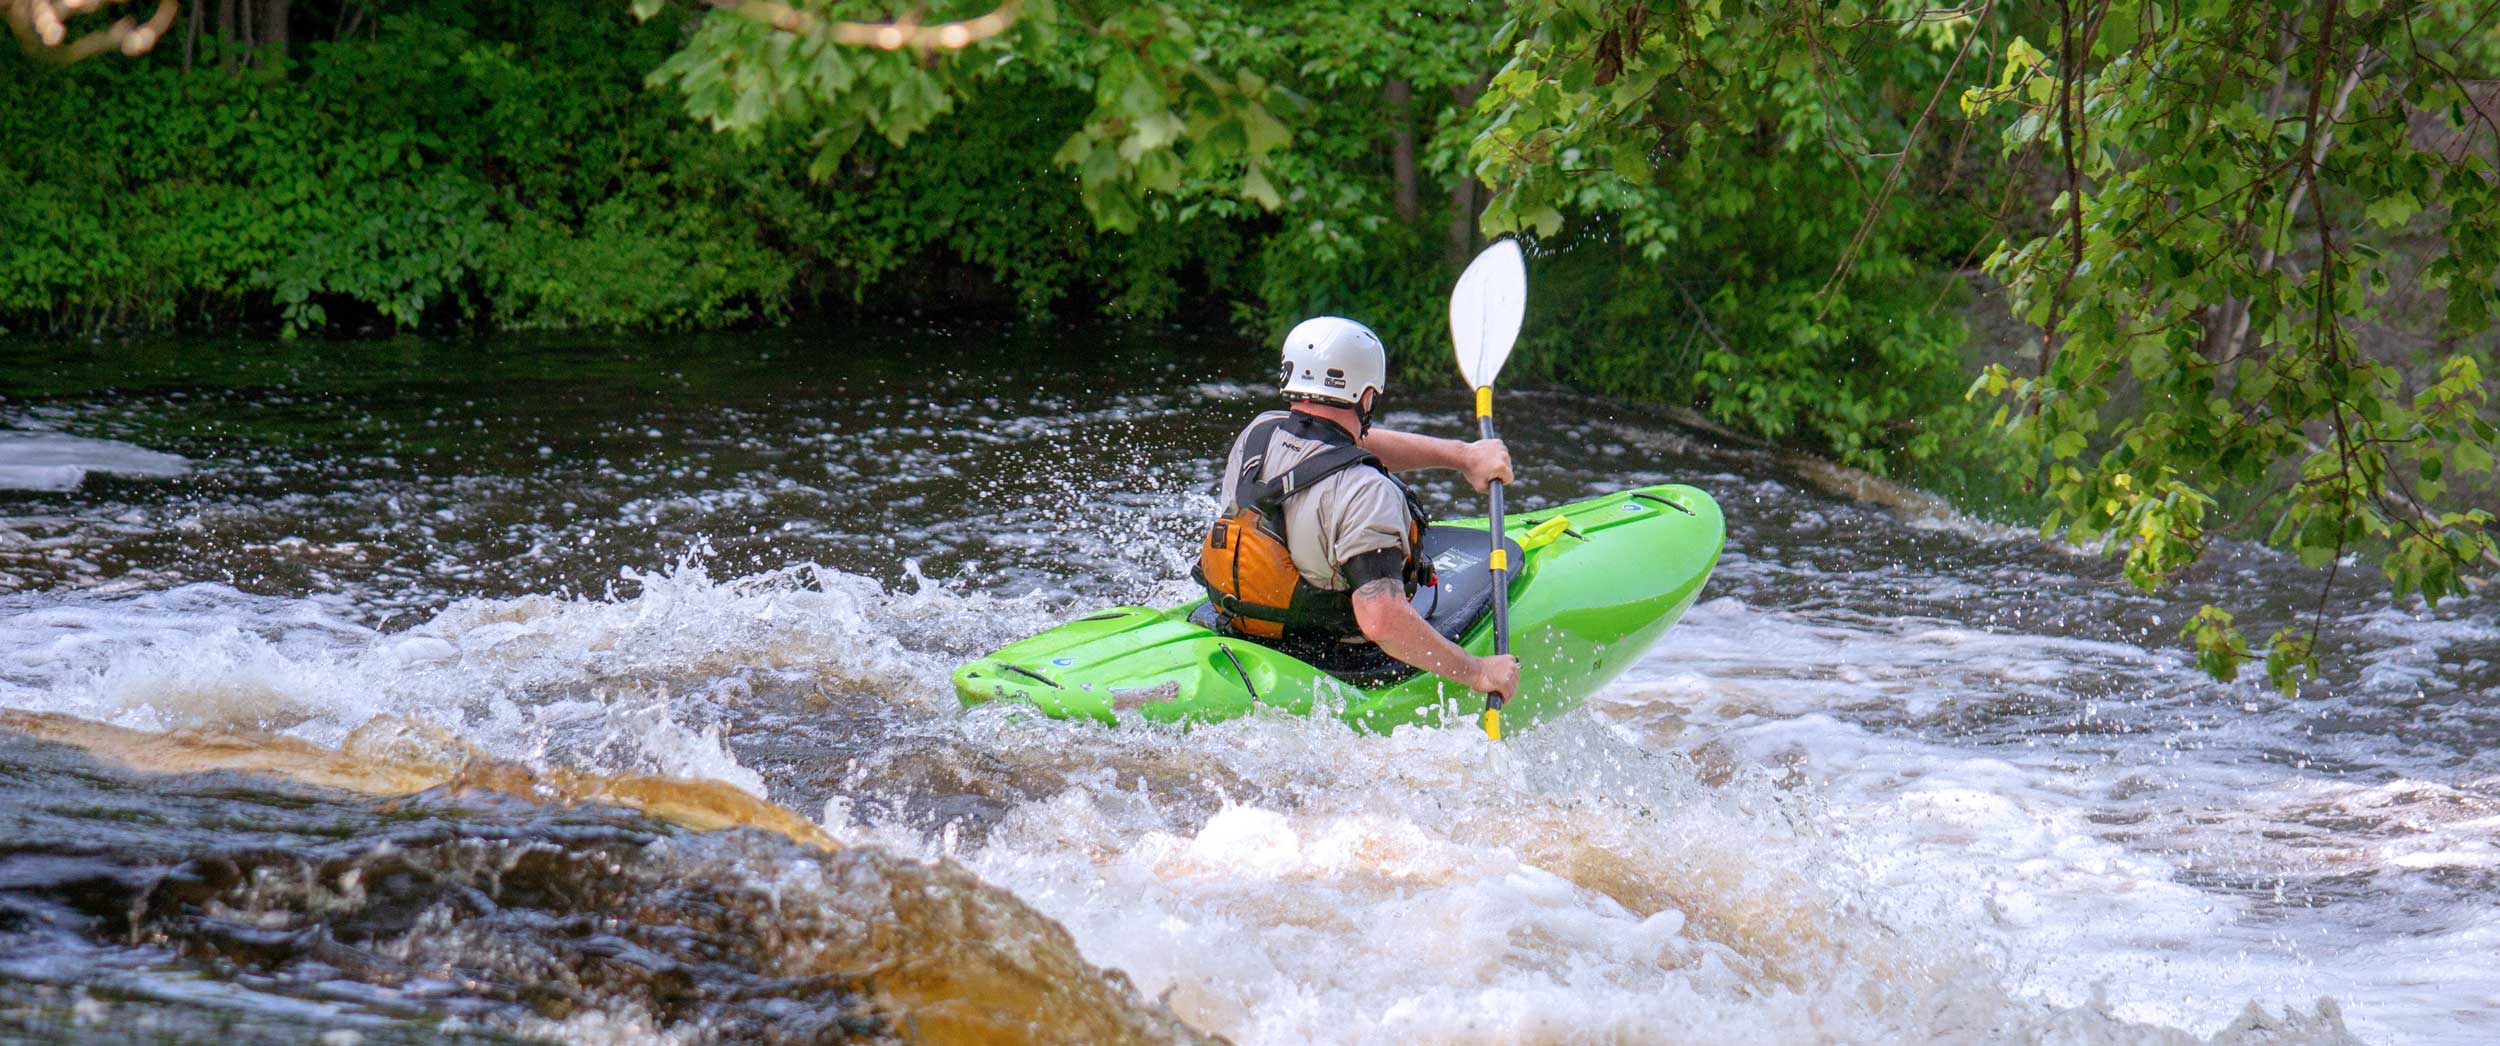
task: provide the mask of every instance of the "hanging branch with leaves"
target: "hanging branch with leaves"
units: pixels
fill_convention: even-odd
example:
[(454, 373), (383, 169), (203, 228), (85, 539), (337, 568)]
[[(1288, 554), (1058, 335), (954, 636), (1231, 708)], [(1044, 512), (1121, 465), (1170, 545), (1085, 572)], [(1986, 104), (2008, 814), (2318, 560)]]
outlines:
[(111, 51), (134, 57), (148, 52), (170, 30), (180, 11), (178, 0), (159, 0), (155, 11), (144, 21), (124, 15), (105, 27), (90, 29), (71, 38), (69, 31), (72, 20), (109, 4), (122, 5), (130, 0), (0, 0), (0, 17), (4, 17), (26, 55), (51, 64), (65, 65)]
[[(2036, 455), (2034, 478), (2053, 506), (2044, 528), (2080, 541), (2105, 541), (2138, 587), (2156, 588), (2201, 559), (2214, 535), (2238, 529), (2324, 570), (2317, 607), (2254, 649), (2221, 607), (2207, 607), (2185, 627), (2207, 669), (2226, 678), (2262, 654), (2270, 680), (2287, 690), (2315, 672), (2332, 589), (2348, 556), (2374, 557), (2395, 598), (2438, 601), (2500, 563), (2490, 512), (2455, 500), (2450, 483), (2492, 472), (2500, 438), (2490, 420), (2485, 361), (2465, 340), (2484, 331), (2499, 300), (2500, 234), (2490, 165), (2477, 155), (2422, 149), (2411, 125), (2424, 117), (2468, 131), (2474, 102), (2446, 68), (2483, 42), (2492, 4), (2420, 3), (2351, 10), (2328, 3), (2195, 8), (2128, 2), (2062, 8), (2057, 55), (2013, 47), (1998, 87), (1966, 95), (1967, 109), (2016, 111), (2005, 145), (2069, 158), (2049, 234), (2003, 244), (1987, 263), (2009, 286), (2013, 307), (2057, 342), (2033, 375), (1991, 367), (1973, 391), (2006, 399), (2003, 430)], [(2398, 279), (2417, 279), (2445, 302), (2445, 346), (2410, 388), (2401, 360), (2365, 350), (2356, 330), (2377, 321)], [(2413, 277), (2398, 251), (2427, 262)]]
[[(862, 135), (873, 131), (899, 146), (989, 86), (1032, 83), (1088, 90), (1096, 105), (1055, 158), (1079, 175), (1088, 209), (1103, 228), (1129, 231), (1147, 217), (1149, 197), (1230, 196), (1273, 210), (1284, 201), (1268, 159), (1292, 137), (1275, 110), (1295, 100), (1249, 69), (1218, 71), (1196, 29), (1172, 4), (1093, 4), (1083, 19), (1063, 5), (1007, 3), (970, 17), (946, 21), (916, 13), (880, 21), (851, 17), (855, 5), (806, 0), (795, 5), (762, 0), (706, 0), (717, 11), (651, 79), (683, 92), (689, 112), (720, 130), (747, 135), (783, 121), (813, 129), (812, 176), (829, 178)], [(636, 0), (633, 11), (646, 19), (666, 7), (665, 0)]]

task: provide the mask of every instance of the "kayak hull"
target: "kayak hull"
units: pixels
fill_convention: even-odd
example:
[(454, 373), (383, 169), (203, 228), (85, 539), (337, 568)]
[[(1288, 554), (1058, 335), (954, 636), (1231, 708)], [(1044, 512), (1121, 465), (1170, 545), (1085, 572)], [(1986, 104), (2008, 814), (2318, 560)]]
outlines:
[[(1002, 702), (1026, 703), (1047, 716), (1104, 722), (1202, 723), (1238, 717), (1264, 706), (1300, 715), (1322, 709), (1364, 729), (1383, 732), (1404, 724), (1474, 721), (1483, 699), (1463, 686), (1429, 674), (1367, 688), (1340, 681), (1306, 662), (1248, 639), (1218, 634), (1190, 621), (1204, 600), (1172, 608), (1118, 607), (1097, 611), (963, 665), (952, 676), (957, 695), (966, 707)], [(1716, 502), (1694, 486), (1661, 484), (1511, 517), (1505, 532), (1526, 545), (1510, 587), (1511, 652), (1522, 661), (1522, 690), (1504, 708), (1504, 723), (1514, 731), (1568, 713), (1640, 658), (1694, 602), (1724, 548), (1724, 522)], [(1460, 646), (1477, 655), (1493, 650), (1489, 615), (1459, 635)], [(1543, 540), (1529, 533), (1558, 516), (1568, 520), (1567, 531), (1548, 526)], [(1478, 518), (1447, 524), (1482, 531), (1487, 522)]]

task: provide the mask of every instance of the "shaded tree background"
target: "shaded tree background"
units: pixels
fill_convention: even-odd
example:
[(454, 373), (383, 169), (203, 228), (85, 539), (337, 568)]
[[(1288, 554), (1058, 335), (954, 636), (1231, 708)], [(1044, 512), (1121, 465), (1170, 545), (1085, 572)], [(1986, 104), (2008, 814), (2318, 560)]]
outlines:
[[(592, 3), (215, 0), (141, 57), (0, 72), (0, 319), (34, 329), (265, 325), (290, 333), (425, 327), (704, 327), (854, 310), (1201, 319), (1267, 332), (1315, 311), (1371, 320), (1410, 370), (1440, 369), (1440, 299), (1457, 267), (1491, 234), (1527, 238), (1539, 271), (1520, 376), (1692, 408), (1721, 423), (1935, 487), (1982, 510), (2045, 516), (2044, 529), (2109, 549), (2146, 588), (2191, 568), (2219, 534), (2268, 542), (2320, 566), (2327, 588), (2356, 556), (2374, 562), (2399, 600), (2459, 593), (2500, 565), (2492, 538), (2491, 328), (2500, 240), (2493, 195), (2500, 43), (2493, 0), (2402, 3), (2061, 0), (2056, 6), (1790, 0), (1237, 3), (1179, 0), (940, 2), (904, 11), (853, 0)], [(2262, 654), (2278, 683), (2314, 664), (2315, 625), (2252, 644), (2214, 607), (2188, 630), (2218, 675)], [(2011, 305), (2019, 347), (1972, 340), (1973, 288)], [(15, 27), (48, 1), (7, 0)]]

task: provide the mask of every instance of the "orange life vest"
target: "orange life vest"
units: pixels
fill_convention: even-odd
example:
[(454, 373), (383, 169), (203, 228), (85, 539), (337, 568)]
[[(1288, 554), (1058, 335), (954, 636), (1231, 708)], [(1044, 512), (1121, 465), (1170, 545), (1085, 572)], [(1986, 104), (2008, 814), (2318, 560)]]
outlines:
[[(1334, 423), (1297, 415), (1255, 425), (1242, 439), (1244, 454), (1240, 476), (1232, 477), (1234, 513), (1214, 521), (1204, 540), (1194, 576), (1206, 589), (1225, 627), (1242, 635), (1268, 639), (1301, 638), (1335, 639), (1361, 634), (1352, 607), (1352, 592), (1319, 588), (1306, 581), (1292, 559), (1285, 526), (1287, 503), (1328, 477), (1350, 468), (1371, 467), (1389, 475), (1376, 456), (1360, 448)], [(1271, 480), (1260, 479), (1266, 449), (1278, 427), (1296, 423), (1297, 434), (1331, 444)], [(1408, 596), (1429, 580), (1430, 565), (1415, 557), (1428, 516), (1401, 482), (1409, 516), (1408, 557), (1402, 576)]]

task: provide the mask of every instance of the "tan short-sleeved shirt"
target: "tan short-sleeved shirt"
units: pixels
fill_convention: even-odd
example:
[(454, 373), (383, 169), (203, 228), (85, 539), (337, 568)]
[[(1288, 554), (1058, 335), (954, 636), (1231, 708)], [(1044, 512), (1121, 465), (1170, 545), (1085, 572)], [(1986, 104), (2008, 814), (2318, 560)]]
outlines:
[[(1287, 544), (1298, 571), (1308, 583), (1323, 590), (1342, 591), (1352, 587), (1338, 569), (1351, 558), (1392, 547), (1412, 556), (1406, 495), (1396, 480), (1374, 467), (1344, 469), (1287, 499), (1285, 517)], [(1271, 480), (1330, 445), (1324, 442), (1293, 435), (1291, 423), (1276, 429), (1266, 449), (1259, 479)], [(1228, 516), (1240, 509), (1233, 503), (1244, 454), (1247, 430), (1234, 443), (1219, 481), (1219, 497)], [(1287, 410), (1263, 413), (1251, 427), (1289, 415)]]

